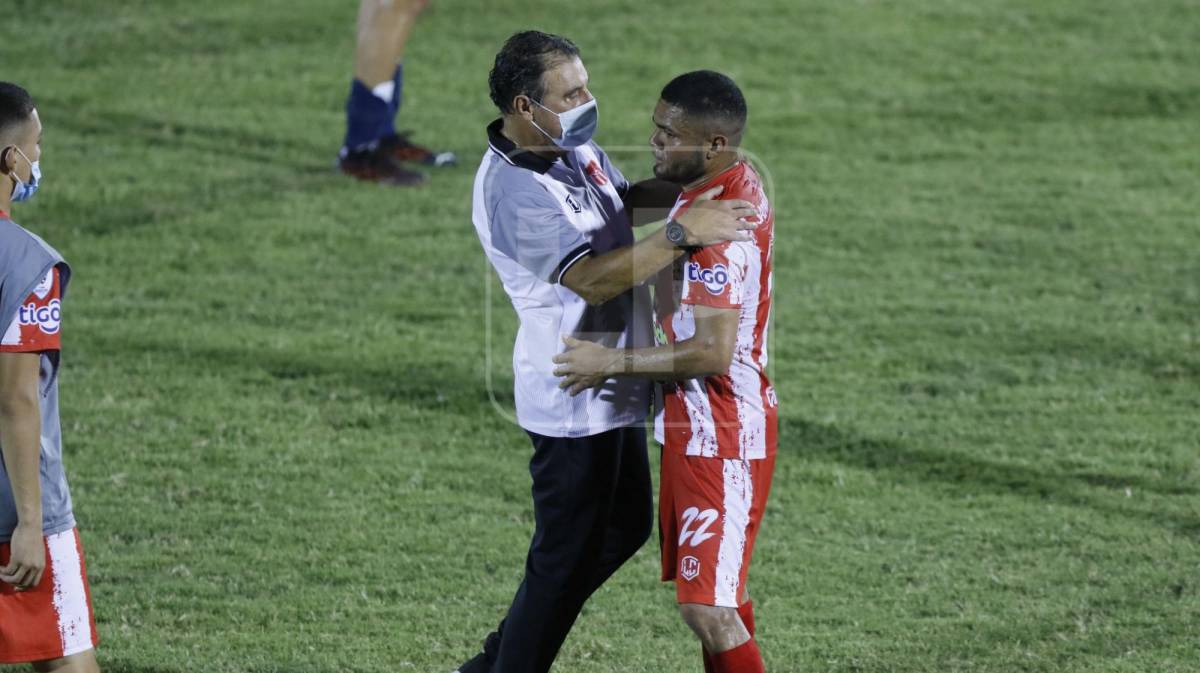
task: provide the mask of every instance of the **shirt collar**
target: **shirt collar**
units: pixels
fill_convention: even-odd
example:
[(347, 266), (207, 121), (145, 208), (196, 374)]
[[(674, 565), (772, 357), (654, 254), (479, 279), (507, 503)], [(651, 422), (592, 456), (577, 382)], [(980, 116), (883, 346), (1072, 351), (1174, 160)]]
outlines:
[(502, 134), (503, 118), (493, 121), (487, 127), (490, 148), (511, 164), (542, 174), (546, 173), (556, 161), (545, 158), (525, 149), (519, 147), (511, 140)]
[[(731, 176), (743, 168), (745, 160), (740, 157), (737, 161), (729, 167), (699, 186), (687, 190), (680, 196), (692, 197), (725, 182)], [(719, 198), (730, 198), (727, 192), (723, 192)]]

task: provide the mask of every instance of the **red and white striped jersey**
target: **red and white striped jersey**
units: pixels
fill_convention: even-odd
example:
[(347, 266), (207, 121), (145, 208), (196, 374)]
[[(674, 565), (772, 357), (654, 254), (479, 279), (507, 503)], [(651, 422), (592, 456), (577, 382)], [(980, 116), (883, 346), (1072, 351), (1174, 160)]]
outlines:
[(655, 300), (658, 341), (669, 344), (695, 336), (694, 305), (739, 310), (738, 334), (730, 369), (725, 374), (662, 384), (662, 401), (656, 417), (656, 436), (666, 449), (688, 455), (726, 458), (761, 459), (776, 453), (778, 426), (778, 401), (766, 372), (768, 357), (768, 333), (773, 291), (772, 257), (774, 238), (774, 216), (758, 175), (749, 164), (742, 160), (706, 184), (681, 194), (672, 212), (674, 217), (687, 208), (697, 195), (720, 184), (725, 187), (718, 199), (742, 199), (757, 205), (760, 219), (752, 241), (726, 243), (696, 250), (659, 275)]

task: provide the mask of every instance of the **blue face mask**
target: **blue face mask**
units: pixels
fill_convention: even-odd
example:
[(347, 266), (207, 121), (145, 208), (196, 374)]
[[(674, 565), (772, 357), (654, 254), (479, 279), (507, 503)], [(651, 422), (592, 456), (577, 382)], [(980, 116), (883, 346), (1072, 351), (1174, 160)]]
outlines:
[(15, 203), (28, 200), (34, 196), (38, 189), (41, 179), (41, 174), (39, 162), (31, 162), (19, 147), (15, 147), (17, 153), (29, 163), (31, 167), (31, 179), (26, 183), (16, 176), (15, 172), (10, 175), (15, 182), (11, 197), (11, 201)]
[(557, 116), (562, 130), (562, 138), (555, 138), (548, 133), (534, 122), (530, 122), (557, 146), (566, 149), (572, 149), (585, 144), (591, 139), (598, 124), (598, 112), (596, 98), (591, 101), (561, 113), (555, 113), (536, 101), (532, 101), (547, 111)]

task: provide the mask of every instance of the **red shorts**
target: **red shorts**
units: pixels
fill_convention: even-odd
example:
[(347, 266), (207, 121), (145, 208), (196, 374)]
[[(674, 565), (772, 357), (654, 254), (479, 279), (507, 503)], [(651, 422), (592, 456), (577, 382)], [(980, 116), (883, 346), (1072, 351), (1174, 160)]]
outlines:
[(690, 456), (665, 451), (662, 460), (659, 511), (663, 581), (675, 581), (678, 602), (737, 608), (745, 585), (753, 547), (760, 526), (772, 479), (775, 457), (751, 460)]
[[(0, 582), (0, 663), (22, 663), (51, 660), (72, 655), (94, 648), (98, 641), (82, 549), (77, 531), (73, 529), (45, 537), (47, 564), (40, 583), (29, 591), (17, 592), (13, 585)], [(10, 556), (10, 543), (0, 543), (0, 566), (8, 565)]]

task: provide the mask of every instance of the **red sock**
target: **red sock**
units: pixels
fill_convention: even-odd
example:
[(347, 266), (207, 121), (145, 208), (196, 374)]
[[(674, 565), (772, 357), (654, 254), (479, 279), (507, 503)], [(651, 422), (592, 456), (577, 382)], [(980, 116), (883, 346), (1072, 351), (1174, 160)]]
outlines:
[(755, 636), (755, 616), (752, 601), (748, 600), (736, 609), (745, 627), (752, 638)]
[[(754, 639), (755, 633), (755, 618), (752, 601), (748, 600), (737, 608), (739, 616), (750, 636)], [(702, 647), (702, 651), (705, 673), (717, 673), (713, 663), (712, 655), (707, 650)]]
[(752, 639), (745, 643), (728, 651), (710, 655), (712, 661), (714, 673), (765, 673), (763, 661), (756, 642)]

